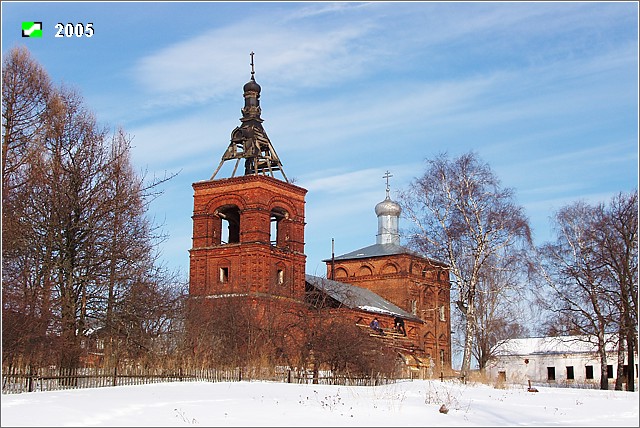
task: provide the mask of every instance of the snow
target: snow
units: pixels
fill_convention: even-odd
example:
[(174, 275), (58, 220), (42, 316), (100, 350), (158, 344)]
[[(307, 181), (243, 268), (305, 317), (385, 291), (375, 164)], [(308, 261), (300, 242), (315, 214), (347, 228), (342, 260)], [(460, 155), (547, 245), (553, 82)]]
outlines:
[[(501, 389), (481, 384), (463, 384), (458, 381), (405, 380), (393, 384), (373, 387), (290, 384), (254, 381), (209, 383), (205, 382), (181, 382), (2, 395), (1, 427), (13, 426), (301, 426), (538, 426), (639, 426), (638, 392), (589, 390), (585, 389), (552, 388), (535, 385), (539, 392), (527, 392), (527, 386), (511, 386)], [(450, 411), (445, 414), (438, 412), (443, 403)]]

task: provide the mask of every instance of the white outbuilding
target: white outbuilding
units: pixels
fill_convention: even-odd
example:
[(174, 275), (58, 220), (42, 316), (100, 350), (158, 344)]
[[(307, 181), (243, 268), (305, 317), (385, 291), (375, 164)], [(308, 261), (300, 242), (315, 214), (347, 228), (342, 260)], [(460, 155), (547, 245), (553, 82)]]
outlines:
[[(595, 388), (599, 388), (601, 363), (597, 349), (595, 337), (587, 336), (558, 336), (554, 337), (524, 338), (507, 340), (497, 345), (494, 349), (494, 356), (487, 365), (485, 373), (491, 381), (513, 384), (526, 384), (530, 381), (532, 385)], [(607, 376), (612, 387), (617, 373), (618, 357), (616, 337), (610, 333), (607, 337)], [(634, 370), (636, 385), (638, 378), (638, 357), (635, 353)], [(625, 353), (625, 360), (623, 368), (625, 379), (628, 368)]]

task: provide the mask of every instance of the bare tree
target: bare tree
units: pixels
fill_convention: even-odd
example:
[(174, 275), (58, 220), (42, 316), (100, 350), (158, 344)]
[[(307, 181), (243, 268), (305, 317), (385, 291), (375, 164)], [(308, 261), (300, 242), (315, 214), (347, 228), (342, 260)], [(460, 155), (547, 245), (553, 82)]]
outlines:
[(570, 322), (569, 328), (573, 331), (579, 332), (587, 338), (595, 337), (601, 365), (600, 382), (601, 389), (608, 389), (606, 342), (606, 334), (612, 320), (616, 318), (617, 305), (608, 296), (611, 290), (611, 282), (602, 262), (601, 252), (596, 237), (596, 229), (599, 217), (598, 210), (580, 200), (559, 210), (554, 217), (554, 228), (556, 235), (556, 242), (545, 244), (538, 250), (539, 258), (532, 261), (532, 273), (539, 278), (537, 282), (541, 288), (539, 292), (539, 298), (544, 308), (550, 312), (553, 320), (558, 319)]
[(445, 152), (429, 162), (424, 174), (412, 182), (408, 189), (402, 193), (400, 198), (404, 213), (412, 223), (409, 241), (412, 246), (430, 257), (445, 261), (449, 266), (452, 282), (452, 290), (458, 294), (457, 304), (464, 318), (465, 326), (462, 367), (461, 372), (464, 377), (470, 369), (473, 345), (477, 333), (476, 318), (478, 287), (482, 273), (489, 270), (499, 256), (526, 248), (531, 242), (531, 234), (527, 219), (522, 208), (515, 203), (512, 189), (502, 188), (499, 181), (488, 165), (480, 161), (475, 153), (467, 153), (451, 161)]
[(129, 138), (120, 130), (110, 139), (107, 130), (100, 127), (78, 93), (67, 89), (50, 87), (42, 68), (22, 49), (12, 51), (6, 62), (8, 72), (3, 72), (3, 95), (10, 101), (3, 105), (3, 331), (3, 357), (10, 354), (17, 359), (58, 364), (66, 369), (78, 367), (82, 351), (82, 339), (88, 331), (105, 327), (133, 338), (137, 346), (148, 346), (149, 327), (160, 315), (145, 309), (142, 302), (158, 306), (172, 276), (158, 266), (155, 248), (161, 237), (146, 215), (150, 198), (158, 196), (157, 185), (172, 177), (147, 182), (133, 171), (129, 155)]
[(525, 254), (518, 253), (501, 255), (489, 264), (490, 268), (480, 273), (477, 289), (476, 307), (474, 312), (477, 329), (473, 350), (473, 355), (477, 359), (480, 370), (484, 369), (488, 361), (494, 356), (493, 351), (498, 344), (510, 339), (527, 336), (527, 329), (524, 327), (528, 310), (524, 307), (527, 303), (527, 299), (521, 285), (524, 281), (523, 276), (526, 264)]
[(626, 382), (628, 391), (634, 391), (634, 370), (635, 365), (634, 350), (638, 349), (637, 327), (638, 319), (638, 196), (636, 190), (626, 194), (622, 192), (612, 198), (608, 205), (600, 204), (596, 209), (597, 223), (594, 228), (595, 237), (606, 274), (610, 279), (612, 288), (608, 294), (613, 300), (613, 304), (618, 306), (618, 318), (616, 322), (618, 329), (619, 345), (618, 368), (615, 389), (622, 389), (622, 383), (624, 378), (623, 367), (625, 349), (627, 356), (627, 365)]
[(50, 298), (45, 279), (51, 266), (48, 262), (50, 255), (38, 244), (46, 238), (41, 230), (31, 224), (32, 219), (38, 221), (38, 209), (28, 195), (39, 193), (40, 188), (32, 188), (29, 183), (33, 177), (33, 170), (28, 166), (41, 152), (41, 129), (44, 122), (43, 118), (51, 89), (51, 84), (47, 73), (31, 56), (25, 47), (11, 49), (3, 61), (2, 82), (2, 278), (2, 297), (3, 305), (2, 340), (3, 360), (10, 363), (21, 359), (26, 364), (37, 364), (48, 355), (45, 349), (52, 346), (47, 337), (50, 313)]
[(19, 173), (22, 166), (28, 163), (32, 152), (37, 143), (39, 136), (39, 131), (44, 122), (42, 117), (47, 107), (48, 98), (51, 91), (51, 83), (48, 74), (31, 56), (26, 47), (12, 48), (3, 62), (2, 81), (2, 130), (3, 134), (2, 155), (2, 171), (3, 195), (7, 195), (7, 190), (24, 183)]

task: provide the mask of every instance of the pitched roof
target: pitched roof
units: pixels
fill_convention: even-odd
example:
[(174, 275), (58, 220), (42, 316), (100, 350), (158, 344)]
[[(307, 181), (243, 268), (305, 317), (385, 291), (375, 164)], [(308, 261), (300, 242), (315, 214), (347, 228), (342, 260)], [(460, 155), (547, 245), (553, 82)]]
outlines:
[(423, 322), (420, 318), (404, 310), (371, 291), (367, 289), (329, 279), (306, 274), (305, 277), (307, 283), (328, 295), (350, 309), (357, 309), (368, 312), (397, 316), (406, 319)]
[[(420, 255), (410, 250), (405, 247), (393, 244), (375, 244), (338, 256), (333, 258), (336, 260), (343, 260), (363, 258), (383, 256), (402, 254), (410, 254), (418, 256)], [(328, 262), (332, 259), (327, 259), (323, 262)]]
[[(496, 355), (530, 355), (553, 354), (562, 354), (593, 353), (597, 351), (597, 345), (596, 338), (592, 336), (580, 335), (574, 336), (566, 336), (544, 337), (525, 338), (511, 339), (498, 344), (494, 349), (493, 353)], [(616, 350), (613, 342), (615, 336), (607, 333), (606, 338), (607, 341), (606, 348), (608, 352)]]
[[(354, 251), (332, 258), (336, 261), (359, 259), (365, 258), (389, 256), (392, 255), (400, 255), (404, 254), (417, 257), (424, 259), (428, 259), (427, 257), (406, 247), (399, 245), (387, 243), (389, 244), (375, 244), (355, 250)], [(444, 265), (444, 263), (433, 259), (429, 259), (433, 262)], [(325, 259), (322, 261), (326, 263), (332, 261), (332, 259)]]

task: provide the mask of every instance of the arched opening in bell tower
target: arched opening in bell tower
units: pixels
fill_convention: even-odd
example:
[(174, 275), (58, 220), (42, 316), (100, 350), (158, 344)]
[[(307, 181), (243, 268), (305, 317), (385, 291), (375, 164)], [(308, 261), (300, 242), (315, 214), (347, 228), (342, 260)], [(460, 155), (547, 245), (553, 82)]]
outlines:
[(216, 215), (221, 219), (222, 223), (220, 244), (240, 243), (240, 211), (238, 207), (234, 205), (228, 205), (220, 208), (216, 211)]
[(285, 229), (283, 220), (287, 219), (288, 215), (286, 211), (280, 208), (275, 208), (271, 210), (270, 217), (270, 242), (272, 246), (285, 246), (286, 236)]

